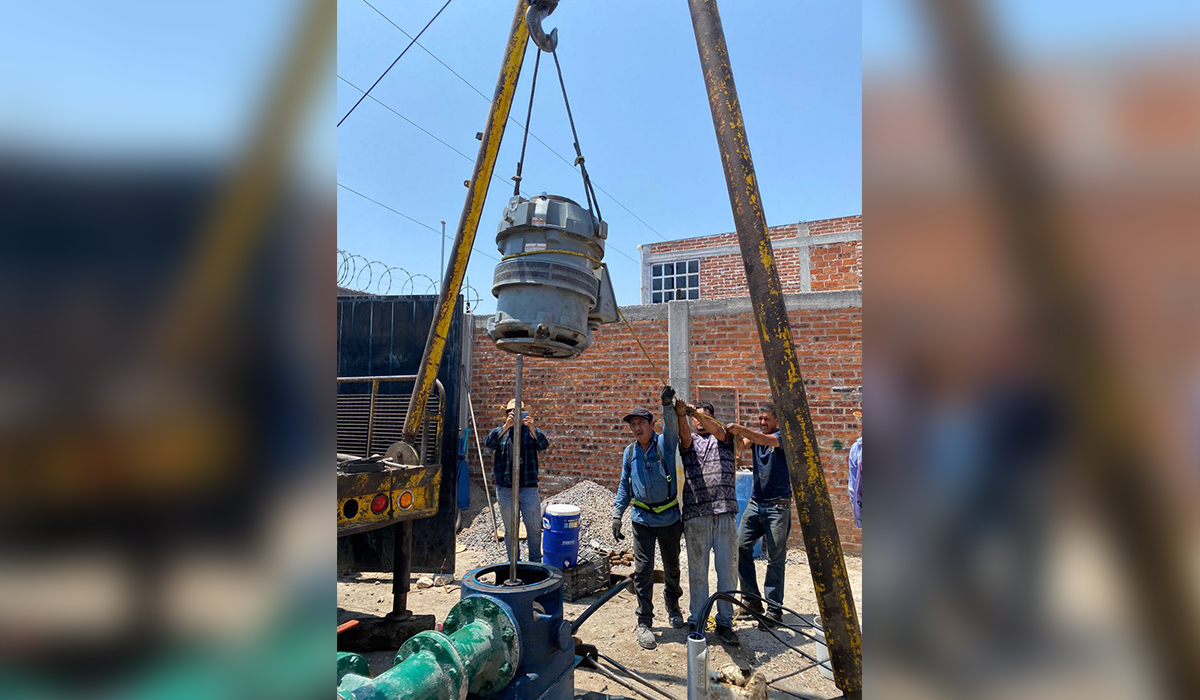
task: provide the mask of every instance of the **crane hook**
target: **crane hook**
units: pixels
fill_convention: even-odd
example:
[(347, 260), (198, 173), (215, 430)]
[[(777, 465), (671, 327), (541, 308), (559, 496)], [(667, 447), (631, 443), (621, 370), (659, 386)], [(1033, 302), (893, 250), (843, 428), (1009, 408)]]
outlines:
[(544, 31), (541, 24), (544, 19), (553, 12), (559, 0), (531, 0), (530, 4), (526, 11), (525, 18), (530, 37), (537, 46), (543, 51), (554, 52), (557, 45), (557, 28), (553, 29), (548, 36)]

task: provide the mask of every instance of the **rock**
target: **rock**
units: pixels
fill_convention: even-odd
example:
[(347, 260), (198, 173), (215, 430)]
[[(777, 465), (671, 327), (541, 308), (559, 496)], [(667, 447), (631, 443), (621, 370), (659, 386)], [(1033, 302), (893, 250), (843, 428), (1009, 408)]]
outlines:
[(428, 576), (423, 576), (417, 580), (416, 584), (416, 588), (421, 589), (426, 589), (432, 587), (434, 584), (432, 579)]
[(441, 575), (434, 576), (432, 580), (432, 585), (438, 586), (449, 585), (453, 583), (454, 579), (453, 575), (445, 574), (439, 574)]

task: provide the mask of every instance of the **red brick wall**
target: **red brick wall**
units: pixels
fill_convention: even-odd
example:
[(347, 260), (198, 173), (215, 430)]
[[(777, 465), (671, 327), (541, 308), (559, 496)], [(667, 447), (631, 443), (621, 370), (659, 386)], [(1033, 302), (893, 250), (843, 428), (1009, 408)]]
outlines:
[[(633, 404), (645, 405), (657, 414), (659, 381), (622, 323), (598, 330), (593, 347), (574, 360), (525, 359), (523, 391), (539, 426), (552, 441), (552, 448), (540, 456), (541, 492), (549, 496), (587, 478), (615, 490), (619, 472), (619, 453), (632, 440), (621, 418)], [(846, 480), (846, 457), (860, 430), (849, 412), (859, 406), (861, 379), (861, 308), (794, 312), (790, 314), (828, 484), (843, 545), (849, 551), (861, 551), (861, 530), (853, 527)], [(757, 333), (751, 313), (712, 316), (691, 315), (691, 373), (694, 397), (696, 385), (734, 387), (739, 393), (739, 422), (755, 428), (758, 408), (771, 400)], [(512, 397), (514, 356), (495, 349), (484, 328), (476, 329), (471, 388), (481, 432), (500, 423), (500, 407)], [(668, 372), (667, 317), (631, 322), (663, 376)], [(471, 447), (473, 474), (478, 474), (478, 461)], [(800, 538), (799, 523), (794, 521), (793, 540)], [(491, 453), (485, 448), (484, 460), (490, 470)], [(843, 386), (854, 388), (849, 394), (832, 390)], [(741, 464), (750, 464), (748, 453), (741, 457)], [(841, 449), (834, 450), (833, 440), (841, 441)]]
[[(862, 241), (854, 241), (797, 248), (776, 248), (775, 255), (784, 293), (802, 293), (800, 255), (808, 253), (811, 291), (862, 289)], [(748, 290), (740, 253), (700, 258), (701, 299), (716, 299), (748, 296)], [(792, 238), (861, 231), (862, 215), (857, 215), (768, 228), (772, 241)], [(738, 244), (735, 232), (650, 244), (646, 248), (647, 254), (699, 249)]]
[(857, 288), (861, 285), (860, 274), (861, 266), (860, 261), (861, 241), (852, 241), (810, 248), (810, 275), (811, 291), (821, 291)]

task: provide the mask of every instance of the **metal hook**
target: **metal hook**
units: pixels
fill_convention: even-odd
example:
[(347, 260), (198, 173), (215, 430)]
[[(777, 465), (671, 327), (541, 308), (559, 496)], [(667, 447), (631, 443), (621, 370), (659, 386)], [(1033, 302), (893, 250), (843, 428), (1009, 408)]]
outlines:
[(542, 21), (553, 12), (559, 0), (532, 0), (525, 14), (525, 18), (530, 38), (542, 51), (549, 52), (555, 51), (557, 44), (557, 28), (553, 29), (548, 36), (544, 31), (541, 25)]

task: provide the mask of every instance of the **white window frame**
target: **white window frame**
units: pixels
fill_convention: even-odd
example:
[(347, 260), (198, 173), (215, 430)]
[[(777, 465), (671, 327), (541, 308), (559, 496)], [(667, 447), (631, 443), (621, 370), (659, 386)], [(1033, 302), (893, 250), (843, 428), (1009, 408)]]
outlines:
[(700, 257), (695, 259), (653, 263), (650, 267), (650, 282), (649, 297), (650, 303), (664, 303), (674, 300), (689, 299), (694, 300), (700, 298)]

